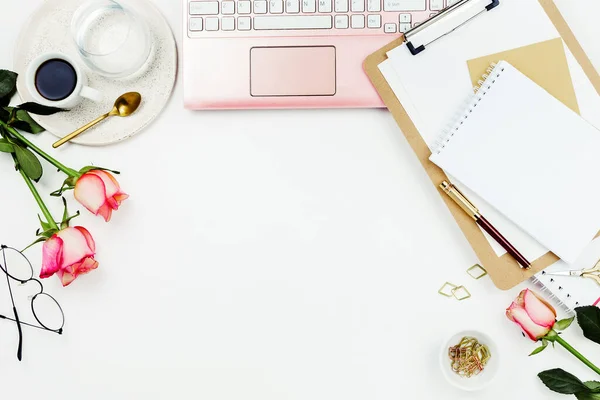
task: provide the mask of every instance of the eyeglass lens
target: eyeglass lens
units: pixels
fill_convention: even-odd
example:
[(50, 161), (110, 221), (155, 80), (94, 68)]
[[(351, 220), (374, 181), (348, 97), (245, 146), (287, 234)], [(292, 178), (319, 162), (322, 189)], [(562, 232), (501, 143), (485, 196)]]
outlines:
[(41, 325), (47, 329), (54, 330), (56, 331), (62, 328), (64, 324), (64, 315), (61, 308), (54, 298), (45, 293), (41, 293), (32, 298), (32, 310), (35, 317)]
[(10, 248), (3, 248), (0, 254), (0, 267), (11, 277), (16, 280), (23, 281), (27, 281), (33, 277), (33, 270), (31, 265), (27, 258), (17, 250)]

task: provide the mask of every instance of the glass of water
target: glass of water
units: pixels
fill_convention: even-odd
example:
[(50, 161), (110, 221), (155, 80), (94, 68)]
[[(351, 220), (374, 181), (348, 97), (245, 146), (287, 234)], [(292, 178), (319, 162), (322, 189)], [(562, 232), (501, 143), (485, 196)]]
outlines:
[(152, 36), (148, 26), (142, 17), (124, 3), (116, 0), (91, 0), (86, 2), (78, 8), (73, 17), (71, 26), (72, 32), (78, 51), (86, 65), (95, 72), (103, 76), (114, 78), (125, 78), (141, 71), (151, 56), (153, 44)]

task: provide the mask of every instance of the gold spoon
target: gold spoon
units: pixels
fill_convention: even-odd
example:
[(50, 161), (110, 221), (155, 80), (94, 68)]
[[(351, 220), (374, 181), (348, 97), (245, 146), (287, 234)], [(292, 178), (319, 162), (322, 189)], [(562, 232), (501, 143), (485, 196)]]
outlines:
[(132, 114), (136, 111), (140, 104), (142, 99), (141, 94), (137, 92), (129, 92), (120, 96), (115, 102), (112, 110), (108, 113), (103, 115), (59, 140), (52, 145), (53, 148), (57, 148), (65, 143), (78, 136), (85, 131), (100, 122), (109, 117), (115, 116), (124, 117), (130, 116)]

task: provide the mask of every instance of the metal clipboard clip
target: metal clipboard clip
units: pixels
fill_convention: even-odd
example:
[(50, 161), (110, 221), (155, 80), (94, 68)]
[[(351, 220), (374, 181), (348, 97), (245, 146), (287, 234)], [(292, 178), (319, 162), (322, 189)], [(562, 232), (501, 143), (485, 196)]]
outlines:
[[(427, 46), (456, 30), (478, 16), (497, 7), (500, 3), (500, 0), (460, 0), (444, 10), (411, 29), (404, 34), (404, 39), (408, 48), (412, 55), (416, 55), (424, 51)], [(448, 22), (449, 26), (445, 28), (442, 27), (442, 21)], [(418, 44), (414, 44), (418, 39)], [(422, 40), (421, 35), (425, 36)]]

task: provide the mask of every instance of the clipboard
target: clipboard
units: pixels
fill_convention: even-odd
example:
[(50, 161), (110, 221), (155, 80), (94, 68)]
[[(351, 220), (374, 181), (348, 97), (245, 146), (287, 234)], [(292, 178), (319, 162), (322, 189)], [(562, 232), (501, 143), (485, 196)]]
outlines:
[[(486, 269), (496, 287), (502, 290), (509, 290), (559, 260), (557, 256), (550, 252), (533, 261), (530, 269), (526, 270), (520, 268), (516, 260), (507, 254), (498, 257), (476, 223), (455, 203), (447, 196), (438, 190), (438, 192), (482, 264)], [(364, 70), (397, 123), (436, 189), (442, 181), (449, 179), (442, 169), (429, 161), (431, 151), (379, 69), (378, 65), (387, 59), (387, 52), (407, 42), (411, 36), (411, 30), (401, 37), (393, 41), (366, 58), (363, 64)], [(597, 92), (600, 93), (600, 76), (552, 0), (538, 0), (544, 10), (565, 43), (580, 65)], [(410, 50), (416, 58), (425, 47), (419, 50), (420, 45), (411, 44), (415, 51)], [(423, 24), (435, 22), (433, 18)], [(441, 39), (442, 35), (433, 40)], [(462, 4), (454, 4), (458, 7)], [(444, 34), (451, 34), (451, 31)]]

